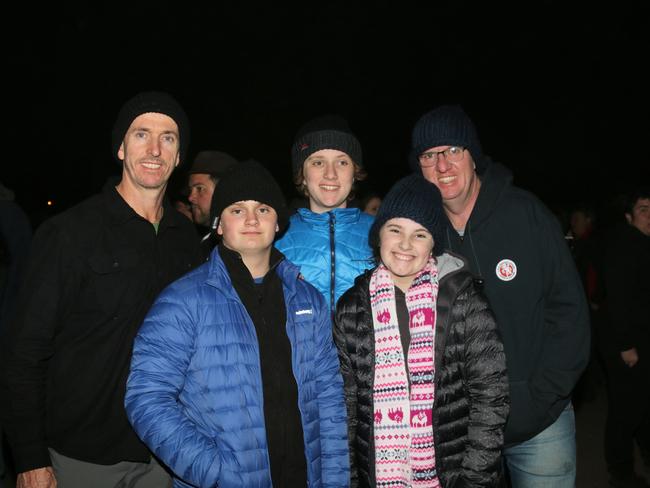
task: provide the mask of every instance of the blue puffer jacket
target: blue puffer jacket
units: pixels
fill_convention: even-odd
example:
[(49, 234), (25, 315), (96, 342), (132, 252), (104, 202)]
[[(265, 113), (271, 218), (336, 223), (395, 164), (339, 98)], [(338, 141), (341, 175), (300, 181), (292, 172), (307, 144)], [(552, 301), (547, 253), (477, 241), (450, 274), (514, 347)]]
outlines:
[(332, 312), (341, 295), (354, 284), (354, 279), (366, 270), (374, 267), (371, 250), (368, 244), (368, 234), (374, 218), (356, 208), (342, 208), (319, 214), (302, 207), (291, 217), (289, 228), (283, 237), (276, 242), (276, 246), (290, 261), (298, 266), (305, 279), (317, 288), (323, 294)]
[[(232, 284), (221, 257), (215, 248), (209, 261), (166, 288), (153, 305), (135, 340), (125, 402), (128, 417), (139, 436), (160, 459), (171, 468), (178, 477), (174, 482), (176, 487), (192, 486), (230, 488), (271, 487), (271, 480), (264, 417), (259, 351), (255, 328)], [(293, 370), (297, 383), (310, 487), (347, 487), (349, 483), (349, 464), (346, 419), (342, 382), (336, 350), (333, 343), (330, 316), (322, 297), (312, 286), (298, 278), (299, 270), (285, 259), (275, 269), (283, 284), (287, 314), (286, 330), (291, 343)]]

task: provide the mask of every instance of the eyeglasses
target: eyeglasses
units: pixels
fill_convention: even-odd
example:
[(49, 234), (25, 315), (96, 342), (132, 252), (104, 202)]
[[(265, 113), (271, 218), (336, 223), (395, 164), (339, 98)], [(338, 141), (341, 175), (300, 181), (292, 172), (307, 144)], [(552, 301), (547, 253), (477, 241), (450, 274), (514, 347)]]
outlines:
[(452, 146), (442, 151), (428, 151), (421, 154), (418, 159), (421, 167), (432, 167), (437, 163), (439, 155), (443, 155), (448, 162), (455, 163), (460, 161), (463, 159), (465, 148), (458, 146)]

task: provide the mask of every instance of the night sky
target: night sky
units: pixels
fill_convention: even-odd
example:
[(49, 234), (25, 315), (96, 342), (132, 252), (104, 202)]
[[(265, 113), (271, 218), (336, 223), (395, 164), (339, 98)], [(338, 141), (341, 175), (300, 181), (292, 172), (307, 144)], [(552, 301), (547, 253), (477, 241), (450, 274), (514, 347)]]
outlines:
[(266, 164), (291, 198), (290, 148), (295, 131), (312, 116), (336, 112), (346, 117), (363, 145), (365, 164), (371, 176), (364, 188), (385, 192), (396, 179), (406, 174), (411, 128), (420, 115), (442, 103), (460, 103), (476, 122), (485, 152), (514, 171), (515, 183), (534, 192), (555, 210), (584, 199), (602, 208), (624, 191), (629, 182), (650, 181), (648, 149), (650, 10), (648, 1), (584, 3), (561, 1), (520, 2), (508, 6), (488, 2), (428, 2), (429, 7), (413, 7), (404, 2), (375, 2), (372, 7), (336, 1), (285, 6), (273, 2), (260, 6), (246, 2), (211, 2), (215, 7), (194, 6), (188, 1), (171, 6), (152, 2), (134, 2), (130, 5), (37, 7), (28, 4), (4, 19), (4, 99), (8, 123), (5, 155), (0, 178), (36, 222), (99, 191), (107, 178), (120, 172), (110, 153), (110, 130), (120, 104), (140, 90), (169, 90), (185, 107), (192, 123), (191, 159), (201, 149), (222, 149), (241, 159), (252, 157)]

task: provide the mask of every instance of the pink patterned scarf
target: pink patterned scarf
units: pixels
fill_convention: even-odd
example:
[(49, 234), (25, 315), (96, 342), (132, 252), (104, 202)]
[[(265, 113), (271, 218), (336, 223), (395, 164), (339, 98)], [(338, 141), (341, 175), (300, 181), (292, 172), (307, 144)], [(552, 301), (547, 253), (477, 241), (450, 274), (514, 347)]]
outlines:
[[(375, 338), (375, 369), (373, 394), (374, 416), (375, 468), (377, 487), (435, 488), (440, 486), (435, 465), (435, 454), (432, 421), (434, 394), (434, 340), (436, 316), (436, 301), (438, 290), (438, 275), (435, 263), (432, 257), (422, 271), (417, 275), (406, 294), (406, 303), (409, 314), (410, 345), (408, 352), (408, 364), (405, 364), (396, 311), (394, 285), (389, 272), (383, 264), (376, 269), (371, 278), (369, 288)], [(409, 377), (411, 384), (409, 392)]]

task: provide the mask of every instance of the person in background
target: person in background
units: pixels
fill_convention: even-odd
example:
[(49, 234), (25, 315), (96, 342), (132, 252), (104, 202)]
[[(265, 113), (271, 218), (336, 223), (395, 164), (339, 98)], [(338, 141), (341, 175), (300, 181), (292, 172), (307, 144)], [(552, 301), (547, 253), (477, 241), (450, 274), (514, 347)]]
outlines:
[(287, 258), (299, 267), (303, 276), (323, 294), (332, 313), (339, 297), (351, 287), (356, 276), (372, 266), (372, 255), (367, 239), (369, 229), (373, 219), (358, 208), (348, 208), (348, 202), (352, 198), (354, 182), (364, 179), (366, 175), (362, 164), (362, 148), (356, 136), (352, 133), (346, 120), (336, 115), (326, 115), (307, 122), (297, 133), (291, 151), (295, 187), (309, 200), (309, 208), (301, 208), (290, 218), (289, 229), (275, 245)]
[[(4, 338), (6, 327), (13, 314), (16, 301), (16, 296), (23, 276), (32, 238), (32, 226), (29, 218), (22, 208), (14, 200), (15, 196), (13, 191), (0, 183), (0, 338)], [(5, 463), (4, 437), (0, 423), (0, 480), (4, 478), (7, 471)]]
[(586, 402), (592, 401), (597, 397), (600, 386), (604, 384), (604, 369), (597, 344), (601, 341), (600, 334), (602, 319), (601, 307), (604, 299), (604, 291), (602, 273), (603, 251), (600, 238), (596, 233), (596, 216), (592, 207), (586, 203), (577, 203), (569, 213), (569, 230), (566, 237), (580, 277), (582, 282), (589, 306), (591, 329), (591, 338), (590, 359), (588, 365), (574, 390), (572, 401), (577, 411)]
[(501, 453), (503, 446), (503, 432), (508, 412), (508, 383), (503, 345), (486, 298), (477, 287), (464, 259), (442, 250), (446, 221), (439, 190), (419, 175), (410, 175), (397, 182), (385, 197), (370, 232), (370, 241), (377, 257), (378, 266), (357, 278), (354, 286), (342, 296), (337, 306), (334, 335), (338, 347), (344, 381), (349, 421), (349, 433), (353, 485), (363, 487), (386, 486), (425, 487), (453, 486), (498, 487), (502, 479)]
[(184, 159), (189, 141), (189, 121), (180, 104), (166, 92), (142, 92), (127, 101), (119, 111), (112, 130), (112, 151), (123, 171), (117, 186), (106, 185), (103, 192), (44, 222), (36, 232), (16, 305), (16, 314), (9, 324), (0, 377), (3, 388), (2, 417), (15, 462), (18, 488), (111, 488), (115, 487), (156, 488), (171, 486), (171, 479), (131, 428), (122, 405), (133, 339), (156, 295), (168, 284), (201, 263), (198, 244), (192, 224), (172, 207), (164, 197), (170, 175)]
[(578, 273), (558, 222), (552, 213), (533, 195), (512, 185), (512, 174), (504, 167), (484, 155), (474, 124), (461, 107), (445, 105), (424, 114), (417, 122), (412, 132), (411, 168), (439, 187), (445, 212), (450, 224), (445, 231), (442, 246), (465, 257), (487, 296), (504, 343), (510, 387), (510, 412), (506, 426), (504, 456), (514, 488), (550, 486), (557, 488), (574, 488), (576, 472), (575, 419), (570, 396), (589, 359), (590, 339), (589, 311)]
[(597, 310), (602, 297), (599, 296), (597, 267), (596, 262), (599, 251), (595, 237), (595, 214), (593, 210), (589, 205), (582, 203), (577, 205), (571, 210), (569, 218), (569, 231), (567, 234), (570, 243), (570, 247), (591, 308), (593, 310)]
[(189, 176), (188, 182), (189, 192), (188, 201), (190, 202), (193, 219), (195, 224), (203, 229), (208, 228), (201, 241), (201, 248), (206, 259), (216, 244), (215, 235), (211, 228), (210, 213), (210, 206), (213, 195), (221, 177), (228, 169), (237, 164), (237, 160), (225, 152), (213, 150), (204, 150), (197, 154), (188, 172)]
[(176, 210), (180, 213), (186, 217), (192, 222), (194, 221), (193, 218), (191, 205), (183, 196), (174, 200), (173, 205)]
[(281, 190), (268, 171), (257, 162), (242, 162), (223, 177), (220, 190), (213, 197), (211, 215), (218, 216), (216, 230), (221, 240), (207, 263), (169, 286), (156, 300), (136, 338), (125, 400), (128, 417), (145, 443), (175, 472), (175, 487), (189, 486), (230, 488), (259, 487), (347, 487), (350, 479), (342, 380), (332, 336), (330, 313), (321, 294), (300, 277), (299, 270), (272, 246), (276, 235), (286, 226), (288, 213)]
[(604, 437), (605, 457), (610, 478), (610, 486), (617, 488), (638, 487), (649, 487), (650, 483), (637, 476), (634, 469), (634, 440), (638, 447), (646, 469), (650, 469), (650, 284), (649, 278), (650, 274), (650, 188), (642, 187), (631, 193), (627, 198), (624, 210), (626, 222), (616, 229), (609, 243), (604, 264), (604, 277), (606, 292), (605, 308), (608, 320), (606, 326), (601, 329), (605, 335), (606, 347), (604, 351), (608, 386), (608, 410)]
[(378, 210), (381, 204), (382, 200), (380, 195), (375, 192), (369, 192), (361, 201), (360, 207), (362, 211), (372, 216), (376, 216)]

